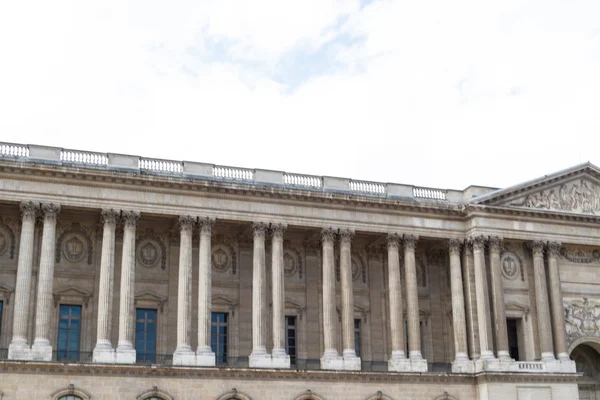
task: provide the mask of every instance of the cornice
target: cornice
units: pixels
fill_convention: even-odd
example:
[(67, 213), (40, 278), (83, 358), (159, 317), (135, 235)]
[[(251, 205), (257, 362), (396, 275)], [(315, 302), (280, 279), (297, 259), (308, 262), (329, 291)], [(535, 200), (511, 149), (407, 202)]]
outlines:
[(512, 383), (518, 382), (539, 383), (576, 383), (581, 374), (545, 374), (523, 373), (482, 373), (474, 374), (424, 373), (356, 372), (344, 371), (298, 371), (220, 368), (208, 368), (126, 365), (71, 364), (63, 363), (47, 363), (8, 361), (0, 361), (0, 374), (38, 374), (82, 376), (165, 377), (197, 379), (238, 380), (301, 381), (340, 382), (368, 382), (464, 384), (471, 385), (491, 382)]
[(339, 192), (329, 192), (263, 185), (255, 185), (251, 186), (239, 183), (215, 180), (192, 180), (192, 179), (123, 173), (116, 174), (112, 171), (89, 169), (75, 172), (59, 166), (31, 165), (14, 165), (0, 162), (0, 179), (20, 180), (67, 185), (100, 188), (123, 189), (159, 193), (174, 194), (174, 191), (190, 196), (197, 196), (199, 192), (206, 196), (218, 199), (229, 199), (260, 202), (267, 200), (296, 201), (300, 204), (309, 202), (333, 205), (334, 204), (353, 205), (357, 207), (382, 208), (388, 210), (408, 211), (416, 214), (423, 213), (440, 214), (459, 218), (463, 217), (462, 205), (445, 203), (417, 202), (411, 199), (403, 199), (361, 196), (362, 195)]
[(565, 224), (575, 222), (580, 222), (592, 224), (595, 228), (600, 222), (600, 216), (568, 213), (545, 210), (498, 206), (480, 205), (467, 205), (465, 208), (465, 215), (468, 219), (474, 216), (489, 216), (490, 214), (510, 217), (515, 216), (528, 218), (533, 221), (546, 221), (549, 219), (556, 221), (563, 221)]

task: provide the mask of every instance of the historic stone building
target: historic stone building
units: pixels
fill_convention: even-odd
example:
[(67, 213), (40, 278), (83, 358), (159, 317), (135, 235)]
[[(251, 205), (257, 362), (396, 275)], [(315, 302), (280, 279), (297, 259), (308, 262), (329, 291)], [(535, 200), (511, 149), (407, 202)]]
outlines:
[(384, 400), (451, 399), (600, 399), (600, 196), (600, 169), (588, 163), (505, 189), (472, 186), (462, 191), (432, 189), (406, 185), (153, 159), (119, 154), (102, 154), (31, 145), (0, 144), (0, 399), (46, 399), (53, 400), (122, 399)]

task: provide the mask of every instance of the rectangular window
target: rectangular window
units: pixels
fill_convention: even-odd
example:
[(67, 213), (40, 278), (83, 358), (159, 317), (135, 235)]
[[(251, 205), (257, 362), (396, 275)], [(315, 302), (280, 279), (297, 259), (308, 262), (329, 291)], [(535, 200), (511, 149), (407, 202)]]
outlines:
[(136, 309), (136, 329), (135, 338), (136, 362), (142, 363), (149, 362), (153, 362), (156, 360), (157, 318), (157, 309)]
[(81, 326), (81, 306), (77, 305), (60, 305), (59, 312), (59, 326), (58, 335), (57, 358), (58, 361), (79, 361), (79, 349)]
[(227, 363), (228, 316), (227, 313), (212, 312), (211, 319), (211, 348), (215, 355), (217, 365), (223, 365)]
[(359, 319), (355, 319), (354, 322), (354, 329), (355, 349), (357, 357), (361, 357), (361, 336), (360, 332), (361, 320)]
[(285, 349), (287, 353), (290, 357), (290, 361), (293, 366), (296, 362), (296, 335), (297, 331), (296, 326), (296, 316), (285, 316)]
[(507, 319), (507, 329), (508, 337), (509, 353), (510, 357), (516, 361), (520, 361), (519, 354), (519, 348), (517, 320), (515, 319)]

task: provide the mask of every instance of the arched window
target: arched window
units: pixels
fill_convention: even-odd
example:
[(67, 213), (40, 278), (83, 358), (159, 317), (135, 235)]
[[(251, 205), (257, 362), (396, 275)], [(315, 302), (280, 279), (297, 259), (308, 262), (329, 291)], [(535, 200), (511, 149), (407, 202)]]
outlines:
[(232, 389), (232, 390), (220, 396), (217, 400), (252, 400), (247, 396), (241, 393), (235, 388)]
[(306, 392), (298, 396), (297, 396), (295, 400), (324, 400), (323, 398), (314, 393), (310, 390), (307, 390)]
[(91, 396), (86, 392), (80, 389), (76, 389), (74, 385), (72, 384), (65, 388), (60, 390), (54, 393), (51, 397), (54, 400), (90, 400)]
[(152, 389), (145, 392), (137, 396), (136, 400), (174, 400), (169, 394), (163, 391), (158, 389), (156, 385)]

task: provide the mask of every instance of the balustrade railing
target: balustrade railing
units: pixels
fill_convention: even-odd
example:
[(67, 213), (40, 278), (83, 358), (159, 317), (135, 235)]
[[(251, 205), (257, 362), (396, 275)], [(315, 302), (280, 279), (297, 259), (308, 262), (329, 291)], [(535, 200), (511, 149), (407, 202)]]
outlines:
[(530, 362), (524, 361), (526, 362), (516, 362), (519, 371), (525, 372), (528, 371), (543, 371), (544, 369), (544, 365), (546, 365), (542, 362)]
[(81, 164), (102, 165), (108, 165), (108, 156), (105, 154), (92, 152), (88, 152), (73, 150), (62, 150), (60, 156), (61, 161), (65, 162)]
[(61, 163), (66, 166), (73, 164), (78, 167), (87, 165), (92, 166), (113, 167), (117, 170), (136, 170), (148, 173), (173, 174), (201, 178), (209, 176), (234, 181), (241, 181), (247, 184), (258, 184), (271, 183), (275, 185), (283, 185), (290, 188), (299, 188), (349, 191), (358, 195), (397, 198), (404, 198), (409, 197), (412, 190), (412, 199), (419, 200), (456, 201), (460, 201), (463, 193), (440, 189), (339, 178), (273, 171), (266, 171), (244, 168), (167, 160), (141, 157), (123, 154), (101, 153), (44, 146), (16, 144), (0, 142), (0, 159), (29, 159), (34, 162), (42, 162)]
[(166, 160), (155, 159), (143, 158), (139, 158), (139, 168), (142, 170), (146, 170), (162, 172), (179, 173), (183, 173), (183, 163), (174, 161)]
[(385, 194), (386, 190), (385, 184), (374, 182), (363, 181), (359, 181), (351, 180), (350, 183), (350, 190), (353, 191), (365, 193)]
[(0, 143), (0, 156), (7, 157), (29, 157), (29, 149), (27, 145), (14, 144), (8, 143)]
[(284, 173), (283, 178), (284, 184), (294, 186), (310, 187), (317, 188), (321, 188), (323, 185), (322, 178), (317, 176), (307, 175), (288, 173)]
[(436, 200), (447, 200), (447, 191), (440, 189), (435, 189), (420, 187), (413, 187), (413, 196), (417, 198), (431, 199)]
[(213, 166), (213, 176), (217, 177), (238, 180), (254, 180), (254, 171), (250, 169), (238, 168), (234, 167), (218, 166)]

